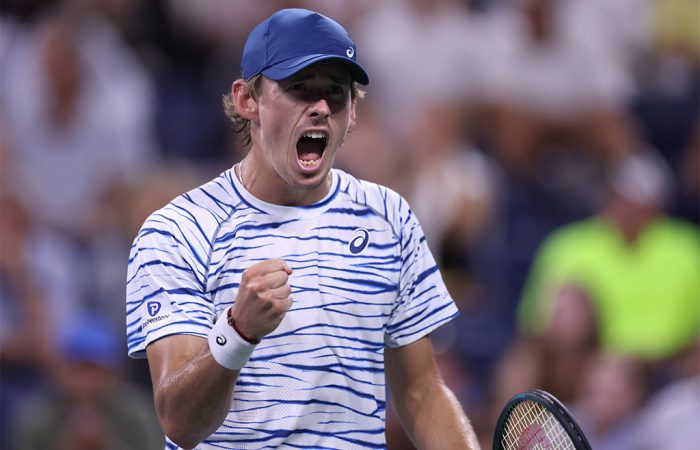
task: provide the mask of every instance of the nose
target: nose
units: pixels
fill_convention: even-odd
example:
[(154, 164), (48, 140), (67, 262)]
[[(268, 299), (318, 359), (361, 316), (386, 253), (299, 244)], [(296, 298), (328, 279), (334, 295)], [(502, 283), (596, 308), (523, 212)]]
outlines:
[(331, 111), (327, 100), (323, 97), (319, 96), (311, 102), (308, 111), (311, 116), (315, 118), (325, 118), (329, 116)]

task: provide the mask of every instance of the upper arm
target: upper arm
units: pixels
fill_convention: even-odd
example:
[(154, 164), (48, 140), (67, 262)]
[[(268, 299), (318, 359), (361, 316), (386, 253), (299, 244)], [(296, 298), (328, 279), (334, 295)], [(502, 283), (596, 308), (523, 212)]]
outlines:
[(385, 369), (389, 386), (395, 400), (400, 400), (399, 392), (402, 396), (405, 394), (411, 397), (419, 396), (428, 390), (433, 383), (441, 380), (438, 368), (435, 361), (430, 338), (426, 336), (410, 344), (395, 348), (386, 348), (385, 353)]
[[(394, 349), (387, 349), (385, 354), (386, 370), (394, 407), (402, 425), (417, 449), (478, 449), (479, 447), (475, 434), (458, 400), (444, 382), (438, 369), (433, 353), (430, 339), (426, 336), (408, 345)], [(439, 424), (441, 432), (436, 432), (436, 424)]]

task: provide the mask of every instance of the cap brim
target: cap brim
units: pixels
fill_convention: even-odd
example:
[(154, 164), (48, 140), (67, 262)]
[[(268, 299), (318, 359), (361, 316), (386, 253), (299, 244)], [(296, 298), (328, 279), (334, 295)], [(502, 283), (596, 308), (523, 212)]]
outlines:
[(291, 59), (277, 64), (269, 68), (265, 69), (261, 72), (267, 78), (277, 81), (290, 77), (301, 70), (315, 63), (325, 60), (330, 60), (334, 59), (346, 63), (353, 80), (363, 85), (369, 84), (369, 77), (363, 68), (355, 61), (349, 58), (337, 55), (318, 54), (316, 55), (308, 55), (303, 57)]

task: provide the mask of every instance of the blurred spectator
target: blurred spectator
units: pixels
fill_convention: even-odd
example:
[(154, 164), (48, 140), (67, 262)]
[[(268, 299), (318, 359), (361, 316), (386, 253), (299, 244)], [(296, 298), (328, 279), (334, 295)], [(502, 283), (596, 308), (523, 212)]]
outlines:
[(361, 119), (361, 124), (349, 132), (343, 146), (336, 154), (336, 167), (363, 179), (382, 184), (399, 192), (404, 192), (411, 186), (412, 178), (406, 174), (410, 172), (412, 160), (410, 156), (397, 140), (392, 138), (385, 130), (380, 119), (381, 110), (376, 106), (376, 99), (369, 94), (357, 106), (357, 114)]
[[(21, 203), (32, 225), (27, 228), (28, 238), (20, 240), (33, 254), (38, 254), (37, 246), (52, 257), (31, 257), (30, 264), (42, 264), (42, 270), (54, 277), (38, 277), (31, 282), (46, 293), (46, 303), (55, 310), (50, 324), (70, 328), (75, 309), (90, 304), (121, 324), (123, 320), (122, 298), (128, 245), (118, 241), (115, 246), (124, 250), (113, 252), (114, 228), (119, 219), (118, 206), (126, 202), (127, 187), (147, 173), (154, 156), (153, 103), (155, 99), (151, 80), (141, 64), (113, 26), (81, 1), (64, 1), (23, 24), (4, 15), (0, 46), (2, 60), (13, 63), (0, 65), (0, 110), (3, 116), (3, 139), (7, 156), (3, 183)], [(32, 238), (38, 233), (44, 240)]]
[(641, 411), (640, 418), (634, 434), (633, 442), (629, 450), (655, 450), (664, 448), (673, 449), (687, 449), (694, 448), (700, 441), (700, 429), (697, 422), (700, 417), (700, 338), (686, 354), (682, 360), (683, 370), (678, 374), (678, 378), (654, 394)]
[(652, 2), (651, 9), (651, 31), (653, 45), (658, 48), (684, 53), (690, 59), (696, 59), (695, 63), (700, 63), (700, 29), (698, 25), (698, 4), (691, 0), (666, 0), (661, 2)]
[(659, 158), (649, 153), (639, 153), (627, 158), (612, 171), (603, 203), (597, 216), (564, 227), (548, 238), (541, 247), (531, 272), (519, 311), (522, 328), (530, 334), (551, 324), (553, 308), (551, 293), (567, 283), (577, 283), (585, 289), (593, 300), (600, 327), (600, 339), (603, 349), (629, 356), (658, 361), (672, 358), (692, 344), (700, 325), (700, 236), (697, 227), (666, 215), (663, 210), (671, 189), (669, 171)]
[[(572, 283), (563, 285), (558, 289), (551, 292), (553, 308), (552, 317), (545, 328), (534, 334), (517, 336), (505, 349), (497, 363), (489, 382), (483, 389), (488, 390), (482, 407), (481, 428), (493, 431), (502, 406), (515, 394), (535, 388), (543, 389), (553, 394), (563, 402), (570, 405), (577, 399), (579, 390), (583, 380), (585, 370), (597, 356), (599, 351), (598, 322), (592, 299), (588, 295), (580, 286)], [(489, 448), (492, 435), (487, 434), (482, 445)]]
[(0, 195), (0, 379), (2, 380), (0, 398), (0, 448), (6, 448), (8, 437), (12, 430), (13, 413), (18, 405), (22, 404), (28, 394), (36, 390), (43, 380), (42, 372), (49, 367), (50, 345), (50, 330), (46, 323), (46, 316), (41, 313), (45, 305), (37, 288), (28, 277), (23, 234), (23, 229), (27, 224), (25, 217), (16, 202), (5, 195)]
[(598, 332), (598, 323), (592, 300), (583, 289), (573, 284), (565, 284), (552, 294), (553, 311), (551, 319), (540, 333), (515, 340), (503, 355), (494, 378), (494, 402), (498, 408), (514, 395), (527, 389), (540, 388), (552, 393), (565, 403), (570, 403), (575, 399), (580, 385), (584, 369), (599, 351)]
[(426, 103), (434, 103), (440, 100), (465, 101), (473, 88), (470, 77), (474, 72), (475, 61), (472, 55), (479, 40), (475, 35), (465, 2), (457, 0), (385, 0), (369, 10), (353, 28), (358, 44), (358, 56), (372, 74), (371, 94), (378, 96), (377, 103), (381, 108), (380, 116), (391, 133), (401, 134), (410, 130), (421, 120), (414, 114), (420, 112)]
[(671, 166), (680, 182), (677, 200), (671, 212), (700, 224), (700, 187), (697, 174), (700, 162), (693, 154), (697, 152), (700, 117), (700, 42), (700, 13), (697, 2), (690, 0), (665, 0), (649, 2), (648, 23), (648, 46), (636, 61), (636, 78), (638, 86), (638, 94), (632, 104), (632, 109), (642, 129), (644, 138), (662, 153)]
[[(637, 144), (624, 107), (633, 91), (633, 80), (626, 60), (611, 50), (617, 46), (600, 36), (608, 36), (600, 21), (590, 20), (575, 7), (578, 2), (546, 0), (518, 0), (515, 5), (498, 9), (487, 17), (488, 26), (482, 37), (484, 44), (480, 59), (478, 83), (487, 116), (483, 123), (493, 149), (510, 171), (525, 177), (535, 177), (544, 159), (553, 151), (582, 149), (593, 159), (605, 161), (613, 160), (623, 155)], [(585, 35), (579, 31), (585, 28)]]
[[(0, 274), (2, 278), (2, 294), (0, 301), (3, 312), (0, 318), (3, 349), (8, 350), (13, 343), (23, 343), (40, 351), (44, 349), (46, 342), (50, 342), (55, 334), (71, 327), (74, 314), (79, 308), (77, 290), (72, 283), (76, 278), (72, 271), (80, 269), (77, 259), (70, 246), (58, 235), (37, 225), (20, 202), (8, 192), (3, 192), (0, 196), (0, 230), (2, 234), (0, 250)], [(46, 317), (42, 312), (47, 307), (53, 312)], [(21, 330), (25, 324), (29, 329)], [(41, 345), (33, 341), (38, 338)]]
[(204, 178), (209, 179), (213, 169), (191, 164), (181, 160), (163, 160), (150, 170), (148, 176), (134, 181), (117, 195), (113, 195), (109, 198), (111, 215), (102, 214), (99, 239), (93, 240), (82, 256), (89, 265), (89, 278), (86, 282), (86, 289), (89, 294), (85, 300), (94, 308), (121, 326), (124, 320), (124, 281), (127, 277), (125, 261), (129, 258), (130, 244), (147, 215), (163, 206), (178, 195), (199, 185)]
[(676, 210), (679, 215), (696, 223), (700, 223), (700, 120), (699, 118), (692, 132), (690, 138), (683, 155), (681, 163), (679, 182), (679, 188), (680, 192), (678, 204)]
[(86, 314), (79, 325), (61, 338), (59, 347), (62, 359), (55, 372), (53, 388), (48, 392), (35, 392), (36, 397), (24, 404), (17, 426), (14, 450), (150, 450), (162, 447), (163, 437), (155, 417), (154, 406), (146, 391), (136, 388), (122, 378), (120, 372), (123, 350), (116, 331), (102, 318), (96, 315)]
[[(230, 2), (211, 1), (197, 2), (155, 0), (141, 3), (141, 8), (133, 15), (144, 22), (140, 30), (131, 31), (135, 46), (148, 66), (155, 81), (155, 123), (159, 154), (166, 158), (182, 158), (193, 164), (216, 164), (228, 159), (227, 154), (229, 143), (228, 122), (220, 107), (220, 96), (230, 89), (230, 73), (239, 71), (230, 63), (236, 54), (228, 54), (216, 39), (216, 33), (223, 28), (203, 21), (212, 14), (202, 14), (219, 8), (219, 20), (228, 15)], [(239, 19), (229, 23), (229, 30), (237, 30), (238, 21), (245, 22), (247, 13), (260, 8), (242, 6), (244, 12)]]
[(443, 270), (458, 266), (468, 266), (471, 247), (481, 238), (492, 223), (497, 208), (498, 190), (498, 172), (493, 161), (469, 143), (464, 129), (465, 118), (463, 107), (460, 103), (445, 101), (425, 103), (417, 114), (418, 121), (408, 135), (407, 144), (413, 157), (411, 182), (406, 191), (407, 198), (420, 220), (430, 247)]
[(3, 448), (14, 429), (14, 413), (26, 398), (46, 382), (46, 376), (56, 362), (55, 343), (57, 335), (72, 327), (80, 304), (79, 299), (82, 261), (64, 237), (36, 222), (21, 202), (4, 183), (0, 183), (0, 390), (0, 448)]
[[(642, 363), (635, 359), (622, 357), (611, 354), (601, 354), (589, 363), (584, 371), (578, 397), (572, 407), (572, 414), (580, 425), (592, 448), (599, 450), (611, 450), (630, 449), (639, 412), (647, 397), (649, 386), (646, 372)], [(658, 448), (676, 448), (663, 446)]]
[[(637, 0), (611, 3), (602, 1), (587, 2), (540, 0), (498, 1), (486, 12), (475, 17), (478, 40), (473, 77), (478, 95), (468, 101), (471, 112), (470, 137), (480, 148), (493, 155), (503, 174), (497, 214), (488, 234), (481, 239), (473, 258), (473, 266), (486, 285), (486, 295), (496, 314), (484, 329), (510, 329), (509, 341), (514, 329), (514, 312), (535, 253), (543, 239), (559, 226), (587, 217), (594, 212), (604, 171), (619, 158), (640, 146), (638, 133), (626, 105), (634, 90), (628, 51), (639, 43), (636, 30), (640, 29), (636, 15), (625, 15), (640, 6)], [(625, 17), (625, 26), (611, 26), (612, 17)]]
[(12, 64), (2, 64), (0, 71), (0, 109), (4, 115), (4, 127), (12, 164), (12, 181), (35, 217), (64, 232), (81, 237), (96, 232), (94, 223), (103, 211), (102, 204), (105, 195), (117, 186), (127, 183), (144, 173), (150, 163), (153, 150), (152, 120), (153, 92), (148, 77), (134, 56), (107, 22), (68, 4), (32, 27), (4, 21), (11, 24), (12, 33), (3, 33), (2, 60), (11, 60)]
[[(71, 244), (61, 235), (37, 222), (8, 181), (11, 156), (7, 150), (4, 128), (0, 132), (0, 381), (0, 449), (5, 447), (14, 428), (14, 413), (19, 405), (23, 404), (27, 397), (45, 383), (47, 374), (56, 361), (54, 343), (58, 332), (72, 326), (72, 320), (79, 307), (79, 286), (81, 262)], [(53, 313), (44, 314), (48, 308)]]

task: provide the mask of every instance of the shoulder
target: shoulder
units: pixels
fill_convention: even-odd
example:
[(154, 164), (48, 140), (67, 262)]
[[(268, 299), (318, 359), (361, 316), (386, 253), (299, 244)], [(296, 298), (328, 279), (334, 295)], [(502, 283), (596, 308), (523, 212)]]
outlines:
[(652, 226), (647, 238), (646, 243), (647, 248), (652, 248), (655, 254), (662, 255), (673, 259), (677, 267), (692, 267), (695, 272), (698, 264), (700, 264), (700, 228), (696, 225), (682, 219), (667, 216), (660, 219)]
[(400, 234), (401, 228), (411, 221), (416, 219), (406, 199), (398, 193), (390, 188), (377, 183), (359, 179), (339, 169), (334, 169), (334, 173), (339, 177), (339, 194), (357, 205), (366, 207), (389, 223), (396, 234)]
[(594, 241), (614, 233), (611, 227), (601, 219), (597, 217), (592, 217), (585, 219), (569, 223), (562, 226), (556, 229), (546, 237), (543, 243), (543, 247), (565, 247), (569, 248), (584, 247)]
[[(589, 261), (609, 252), (611, 248), (616, 248), (616, 244), (619, 238), (611, 226), (598, 217), (592, 217), (563, 225), (548, 234), (539, 245), (534, 256), (535, 262), (544, 270), (556, 269), (560, 270), (574, 262), (579, 263), (583, 261)], [(567, 261), (567, 265), (562, 264)]]
[(681, 240), (685, 243), (693, 243), (697, 245), (700, 241), (700, 228), (696, 225), (683, 219), (668, 216), (660, 219), (655, 225), (659, 233), (672, 238), (675, 241)]
[(168, 235), (179, 241), (196, 242), (201, 246), (206, 246), (205, 243), (210, 243), (224, 221), (226, 221), (240, 204), (238, 197), (233, 195), (230, 183), (227, 178), (228, 174), (225, 172), (216, 178), (175, 198), (164, 206), (150, 214), (144, 223), (138, 235), (137, 240), (149, 234)]

